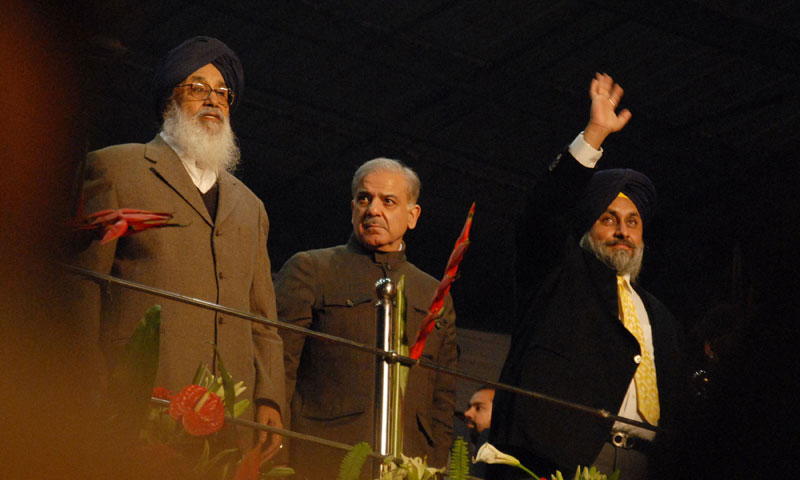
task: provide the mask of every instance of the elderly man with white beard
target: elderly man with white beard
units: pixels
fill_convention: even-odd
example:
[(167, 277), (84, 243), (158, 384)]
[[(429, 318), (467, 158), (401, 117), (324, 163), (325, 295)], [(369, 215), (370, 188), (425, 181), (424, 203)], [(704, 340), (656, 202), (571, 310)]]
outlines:
[[(96, 240), (82, 247), (76, 263), (92, 270), (274, 319), (277, 315), (267, 247), (268, 219), (263, 203), (239, 180), (230, 174), (241, 156), (228, 117), (242, 101), (243, 71), (237, 55), (221, 41), (207, 37), (194, 37), (169, 52), (155, 72), (155, 112), (163, 119), (161, 132), (149, 143), (116, 145), (90, 153), (85, 163), (82, 197), (83, 213), (125, 208), (171, 213), (175, 227), (155, 229), (103, 243)], [(86, 334), (96, 338), (111, 367), (146, 310), (154, 304), (162, 304), (161, 348), (156, 384), (174, 392), (191, 383), (197, 366), (204, 361), (219, 375), (212, 344), (216, 345), (233, 379), (245, 381), (253, 406), (248, 414), (262, 424), (282, 427), (281, 408), (285, 398), (282, 341), (275, 330), (245, 320), (111, 285), (98, 285), (85, 281)], [(261, 434), (258, 438), (265, 459), (271, 457), (281, 446), (281, 436)]]

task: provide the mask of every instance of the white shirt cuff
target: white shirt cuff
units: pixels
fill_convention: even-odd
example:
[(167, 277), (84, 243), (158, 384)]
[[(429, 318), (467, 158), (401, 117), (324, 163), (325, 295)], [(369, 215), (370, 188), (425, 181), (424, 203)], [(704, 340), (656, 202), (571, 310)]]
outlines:
[(594, 168), (604, 152), (601, 146), (600, 151), (595, 149), (584, 140), (583, 132), (580, 132), (569, 146), (569, 151), (576, 160), (584, 166), (588, 168)]

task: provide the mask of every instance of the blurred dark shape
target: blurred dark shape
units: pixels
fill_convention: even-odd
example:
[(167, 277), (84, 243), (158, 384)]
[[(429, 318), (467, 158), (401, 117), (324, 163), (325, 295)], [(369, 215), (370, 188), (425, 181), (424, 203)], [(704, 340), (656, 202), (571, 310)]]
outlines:
[(120, 439), (108, 426), (96, 342), (81, 331), (74, 315), (73, 279), (57, 266), (68, 239), (66, 225), (74, 211), (74, 173), (85, 152), (84, 132), (86, 123), (81, 105), (80, 60), (86, 31), (79, 2), (4, 1), (0, 24), (0, 85), (4, 86), (0, 101), (0, 135), (3, 139), (3, 173), (0, 177), (0, 211), (4, 212), (0, 234), (0, 351), (3, 392), (0, 396), (0, 462), (3, 478), (26, 479), (62, 479), (153, 478), (154, 471), (129, 444), (136, 439)]
[(789, 392), (793, 387), (797, 362), (794, 356), (796, 328), (784, 329), (788, 317), (779, 313), (768, 295), (755, 296), (752, 275), (744, 275), (741, 249), (736, 244), (733, 249), (728, 298), (710, 306), (691, 331), (692, 348), (689, 360), (693, 373), (689, 379), (692, 396), (688, 409), (689, 418), (680, 455), (683, 476), (695, 478), (716, 478), (730, 471), (733, 476), (755, 476), (759, 478), (778, 478), (785, 470), (787, 459), (794, 455), (792, 446), (797, 437), (797, 425)]
[(745, 306), (729, 304), (720, 304), (710, 308), (696, 325), (692, 332), (692, 348), (691, 352), (692, 372), (689, 383), (693, 390), (692, 395), (701, 401), (709, 401), (710, 385), (720, 369), (724, 369), (736, 353), (742, 341), (742, 337), (750, 316)]

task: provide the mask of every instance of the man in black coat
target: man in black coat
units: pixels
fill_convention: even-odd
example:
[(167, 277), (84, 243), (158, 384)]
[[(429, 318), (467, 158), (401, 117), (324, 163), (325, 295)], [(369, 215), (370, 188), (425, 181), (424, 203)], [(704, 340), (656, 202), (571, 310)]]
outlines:
[[(643, 233), (655, 207), (655, 189), (649, 179), (637, 171), (621, 169), (595, 171), (594, 166), (601, 154), (600, 145), (609, 134), (622, 129), (632, 115), (626, 110), (615, 112), (623, 91), (609, 76), (597, 74), (590, 87), (592, 102), (590, 121), (583, 133), (552, 163), (532, 192), (517, 252), (520, 284), (535, 295), (524, 307), (500, 381), (633, 420), (632, 424), (549, 402), (498, 390), (494, 403), (490, 443), (519, 460), (538, 475), (548, 475), (557, 469), (570, 476), (577, 466), (597, 465), (605, 474), (620, 469), (624, 480), (647, 478), (656, 443), (676, 416), (676, 399), (681, 386), (679, 325), (666, 308), (636, 283), (643, 256)], [(521, 470), (504, 467), (492, 467), (487, 478), (502, 479), (524, 478)], [(550, 272), (539, 281), (525, 281), (532, 270)]]

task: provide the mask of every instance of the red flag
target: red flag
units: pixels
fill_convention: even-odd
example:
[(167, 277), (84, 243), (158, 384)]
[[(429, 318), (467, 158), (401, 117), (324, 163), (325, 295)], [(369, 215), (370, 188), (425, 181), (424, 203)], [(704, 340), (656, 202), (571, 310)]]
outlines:
[(469, 232), (472, 222), (475, 206), (474, 201), (460, 235), (456, 242), (447, 264), (444, 276), (437, 289), (434, 295), (432, 303), (428, 313), (423, 321), (413, 346), (411, 347), (409, 356), (413, 359), (419, 359), (424, 349), (424, 345), (427, 338), (435, 326), (436, 321), (441, 314), (444, 304), (445, 298), (448, 293), (458, 271), (458, 267), (466, 252), (469, 244)]

